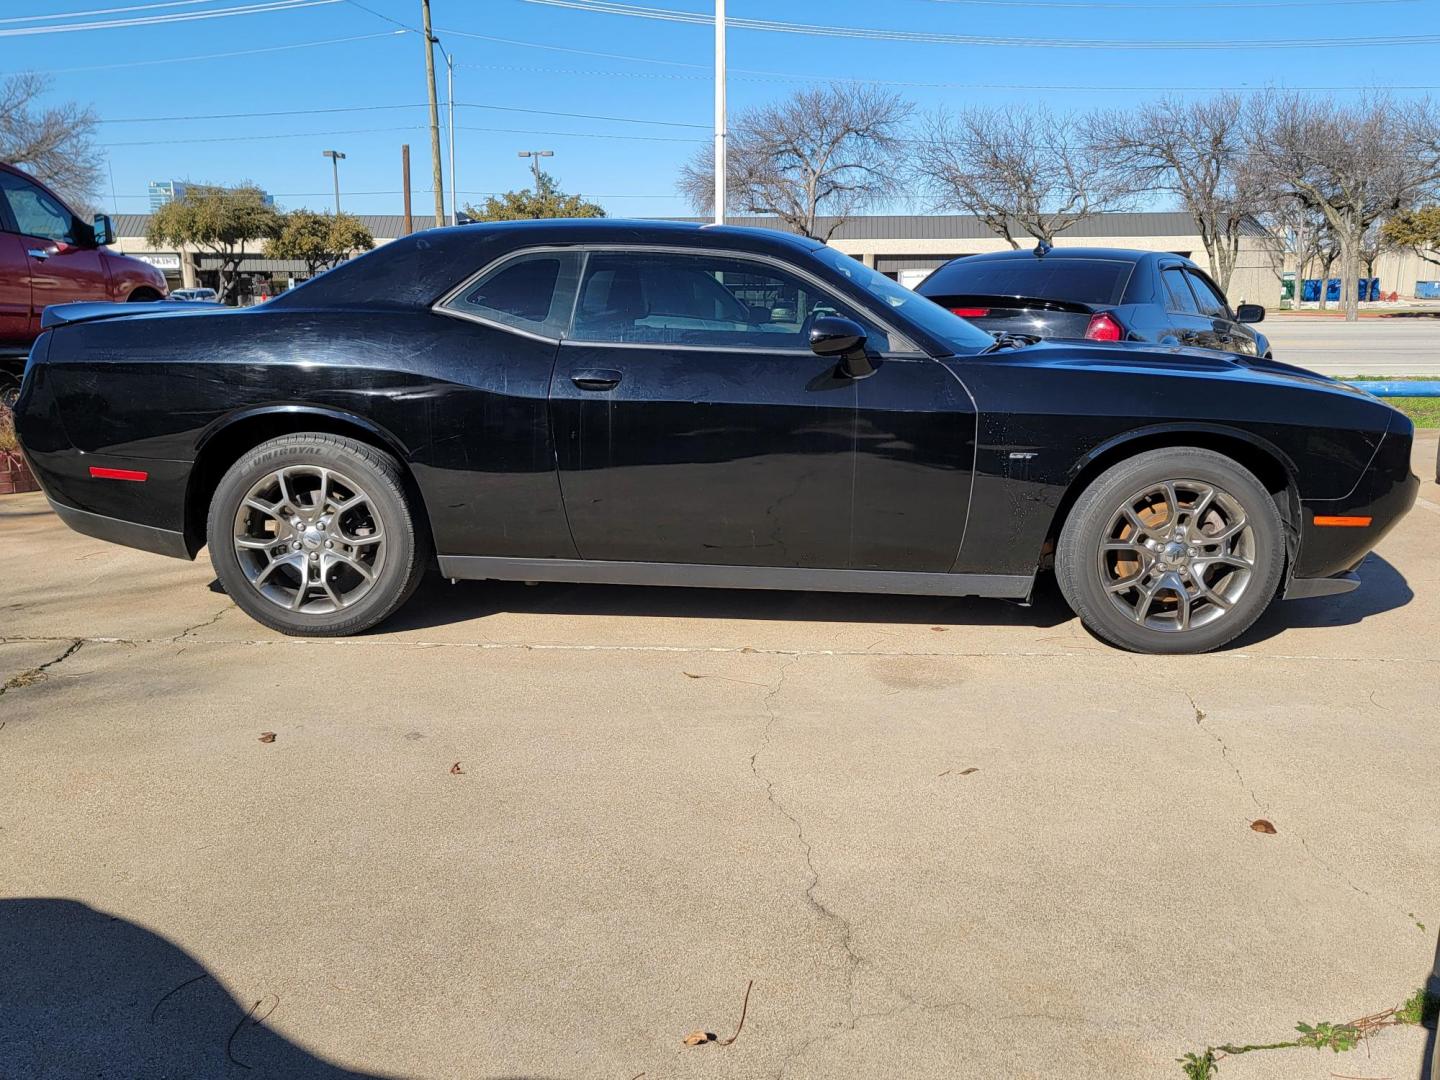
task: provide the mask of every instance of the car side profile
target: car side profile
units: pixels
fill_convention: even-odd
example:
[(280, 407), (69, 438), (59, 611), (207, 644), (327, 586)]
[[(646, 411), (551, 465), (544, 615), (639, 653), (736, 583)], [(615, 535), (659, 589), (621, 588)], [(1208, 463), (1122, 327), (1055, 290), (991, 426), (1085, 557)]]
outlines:
[(988, 253), (955, 259), (934, 271), (917, 286), (917, 291), (990, 332), (1059, 340), (1138, 341), (1266, 357), (1272, 356), (1268, 339), (1251, 327), (1265, 318), (1262, 305), (1242, 304), (1232, 311), (1223, 291), (1192, 260), (1172, 253), (1103, 248), (1049, 248), (1042, 245), (1036, 249)]
[(1186, 653), (1217, 647), (1241, 632), (1278, 596), (1316, 596), (1355, 588), (1357, 564), (1416, 499), (1411, 422), (1376, 399), (1320, 376), (1269, 361), (1177, 347), (1003, 342), (833, 249), (786, 233), (677, 223), (588, 220), (465, 225), (413, 234), (346, 263), (258, 308), (98, 305), (52, 308), (30, 358), (16, 418), (22, 446), (58, 515), (81, 533), (187, 559), (206, 546), (225, 591), (256, 620), (292, 635), (348, 635), (378, 624), (406, 601), (428, 566), (452, 577), (1027, 598), (1039, 573), (1053, 567), (1064, 595), (1094, 634), (1131, 650)]
[(48, 305), (85, 301), (150, 301), (163, 299), (168, 291), (163, 273), (143, 261), (112, 252), (105, 246), (113, 241), (113, 228), (107, 215), (98, 215), (88, 224), (44, 184), (20, 169), (0, 162), (0, 403), (13, 405), (27, 350), (40, 333), (42, 312)]

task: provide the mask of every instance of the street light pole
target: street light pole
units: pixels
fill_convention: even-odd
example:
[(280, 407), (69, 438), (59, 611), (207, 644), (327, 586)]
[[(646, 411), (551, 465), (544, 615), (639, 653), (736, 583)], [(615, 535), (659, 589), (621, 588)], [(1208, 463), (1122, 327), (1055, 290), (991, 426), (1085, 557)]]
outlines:
[(334, 177), (334, 189), (335, 211), (337, 219), (341, 212), (340, 191), (338, 176), (338, 161), (345, 159), (346, 155), (342, 152), (326, 149), (321, 155), (331, 159)]
[(531, 159), (531, 166), (535, 182), (535, 189), (538, 197), (541, 193), (541, 171), (539, 161), (540, 157), (553, 157), (555, 153), (551, 150), (539, 150), (535, 151), (519, 151), (517, 157)]
[(727, 136), (726, 83), (726, 23), (725, 0), (715, 0), (715, 90), (714, 153), (715, 175), (714, 224), (724, 224), (726, 208)]

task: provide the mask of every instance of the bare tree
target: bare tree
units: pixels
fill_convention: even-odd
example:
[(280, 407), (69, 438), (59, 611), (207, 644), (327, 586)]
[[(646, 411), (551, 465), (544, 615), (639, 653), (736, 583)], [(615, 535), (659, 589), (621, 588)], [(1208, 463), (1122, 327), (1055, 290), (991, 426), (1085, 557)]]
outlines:
[(1247, 162), (1245, 113), (1242, 99), (1236, 94), (1222, 94), (1206, 100), (1163, 99), (1145, 104), (1135, 111), (1117, 110), (1093, 114), (1087, 125), (1088, 140), (1120, 170), (1129, 174), (1129, 183), (1136, 192), (1168, 191), (1178, 197), (1182, 207), (1193, 217), (1207, 254), (1211, 276), (1227, 292), (1236, 264), (1241, 238), (1252, 225), (1257, 204), (1255, 177)]
[(1337, 241), (1347, 321), (1358, 318), (1357, 282), (1364, 234), (1376, 221), (1411, 206), (1440, 182), (1440, 122), (1430, 101), (1407, 102), (1402, 109), (1387, 97), (1372, 95), (1351, 106), (1291, 93), (1268, 93), (1252, 101), (1250, 158), (1260, 180), (1277, 193), (1290, 195), (1321, 213)]
[[(897, 190), (897, 160), (905, 146), (901, 131), (913, 107), (898, 96), (863, 84), (838, 84), (801, 90), (787, 100), (745, 111), (731, 126), (727, 151), (728, 209), (777, 216), (796, 232), (826, 242), (847, 218), (892, 196)], [(706, 147), (682, 168), (677, 189), (699, 213), (714, 211), (714, 147)], [(821, 229), (819, 219), (827, 216), (832, 219)]]
[(917, 144), (915, 168), (922, 183), (934, 194), (937, 209), (959, 210), (976, 216), (1014, 248), (1018, 248), (1017, 230), (1047, 243), (1076, 223), (1098, 213), (1121, 209), (1132, 201), (1126, 185), (1105, 154), (1094, 149), (1087, 138), (1084, 121), (1070, 114), (1055, 114), (1045, 108), (1011, 108), (968, 108), (957, 113), (937, 112), (928, 118)]
[(0, 86), (0, 161), (22, 167), (51, 187), (70, 203), (90, 207), (99, 184), (101, 157), (93, 142), (98, 119), (92, 109), (72, 102), (52, 107), (40, 107), (37, 100), (48, 90), (50, 79), (38, 74), (26, 73), (8, 77)]

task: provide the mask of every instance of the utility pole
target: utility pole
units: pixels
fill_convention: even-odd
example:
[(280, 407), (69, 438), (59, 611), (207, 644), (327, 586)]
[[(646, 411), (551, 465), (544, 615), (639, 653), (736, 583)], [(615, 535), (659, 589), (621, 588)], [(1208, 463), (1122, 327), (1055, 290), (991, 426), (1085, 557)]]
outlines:
[(534, 178), (536, 195), (542, 195), (542, 176), (539, 162), (539, 158), (555, 156), (552, 150), (539, 150), (537, 151), (519, 151), (517, 157), (531, 159), (531, 167)]
[(337, 219), (341, 212), (340, 195), (340, 189), (338, 177), (338, 161), (345, 159), (346, 154), (333, 150), (328, 149), (322, 152), (322, 156), (332, 159), (334, 178), (335, 212)]
[(433, 47), (437, 40), (431, 32), (430, 0), (422, 0), (422, 16), (430, 122), (430, 136), (432, 160), (432, 182), (435, 204), (435, 226), (444, 226), (444, 193), (439, 132), (439, 117), (433, 53)]
[(409, 144), (403, 144), (401, 157), (402, 161), (402, 178), (404, 221), (404, 233), (407, 235), (413, 232), (413, 226), (411, 196), (410, 159), (410, 149)]
[(458, 202), (456, 165), (455, 161), (454, 70), (453, 58), (441, 46), (447, 67), (447, 85), (449, 162), (451, 206), (451, 225), (458, 225)]
[(714, 224), (724, 224), (726, 208), (727, 134), (726, 85), (726, 23), (725, 0), (715, 0), (715, 128), (714, 139), (715, 179)]

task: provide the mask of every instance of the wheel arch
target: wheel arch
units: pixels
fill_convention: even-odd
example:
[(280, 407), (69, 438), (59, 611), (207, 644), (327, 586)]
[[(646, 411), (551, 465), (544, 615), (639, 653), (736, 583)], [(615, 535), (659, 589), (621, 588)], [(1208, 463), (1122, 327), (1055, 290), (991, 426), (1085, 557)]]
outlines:
[(349, 437), (389, 453), (398, 463), (406, 488), (406, 493), (417, 510), (416, 527), (429, 531), (428, 509), (410, 464), (410, 455), (405, 445), (384, 427), (348, 411), (314, 405), (290, 404), (261, 406), (231, 413), (211, 423), (197, 439), (195, 462), (190, 474), (185, 503), (185, 543), (193, 556), (205, 544), (208, 509), (220, 480), (233, 464), (249, 450), (273, 438), (310, 431)]
[(159, 301), (163, 298), (161, 293), (157, 290), (148, 286), (139, 286), (130, 292), (126, 298), (126, 302), (155, 302)]
[(1282, 588), (1287, 584), (1298, 552), (1302, 517), (1297, 472), (1293, 461), (1278, 446), (1252, 433), (1223, 425), (1161, 425), (1127, 432), (1097, 445), (1072, 466), (1070, 479), (1047, 530), (1041, 554), (1041, 566), (1051, 564), (1061, 531), (1079, 497), (1101, 473), (1123, 460), (1151, 450), (1192, 445), (1226, 455), (1251, 471), (1271, 493), (1280, 512), (1286, 535), (1286, 568), (1282, 578)]

